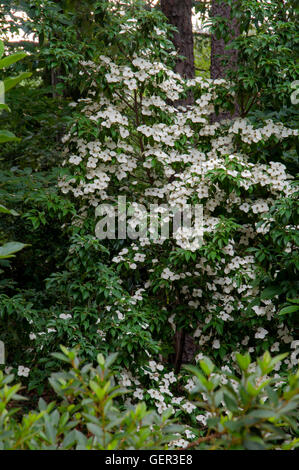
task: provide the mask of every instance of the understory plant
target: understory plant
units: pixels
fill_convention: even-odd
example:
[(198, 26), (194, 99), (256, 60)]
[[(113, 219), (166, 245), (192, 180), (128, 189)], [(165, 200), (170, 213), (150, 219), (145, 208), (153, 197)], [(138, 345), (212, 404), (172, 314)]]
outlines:
[[(250, 371), (251, 362), (249, 355), (237, 355), (237, 361), (242, 374), (237, 376), (227, 373), (219, 374), (210, 359), (205, 358), (200, 361), (201, 370), (189, 366), (188, 369), (194, 374), (196, 383), (192, 390), (194, 400), (191, 405), (207, 412), (207, 437), (199, 437), (200, 429), (178, 425), (173, 418), (174, 410), (170, 407), (161, 415), (152, 410), (148, 410), (143, 401), (134, 406), (124, 403), (122, 397), (124, 393), (129, 392), (117, 385), (110, 369), (116, 357), (114, 353), (105, 359), (103, 355), (98, 354), (96, 367), (81, 360), (76, 351), (61, 347), (62, 353), (55, 353), (56, 358), (67, 363), (68, 370), (53, 373), (49, 379), (50, 384), (57, 396), (57, 401), (48, 403), (40, 397), (37, 409), (23, 412), (24, 403), (19, 393), (22, 388), (20, 384), (13, 384), (13, 375), (6, 375), (0, 372), (0, 450), (130, 450), (194, 448), (215, 450), (220, 449), (295, 449), (299, 444), (299, 439), (296, 435), (299, 378), (298, 374), (289, 374), (282, 386), (269, 377), (275, 364), (283, 358), (279, 356), (272, 358), (268, 352), (258, 361), (258, 366), (254, 372)], [(19, 402), (23, 404), (21, 408), (14, 405)]]
[[(5, 103), (5, 97), (7, 92), (23, 80), (32, 74), (28, 72), (23, 72), (16, 76), (4, 78), (1, 73), (0, 90), (0, 113), (4, 110), (10, 112), (10, 108)], [(15, 256), (14, 254), (22, 249), (26, 246), (24, 243), (12, 241), (7, 241), (4, 245), (0, 246), (0, 260), (10, 258)], [(17, 53), (2, 57), (4, 53), (4, 45), (2, 41), (0, 41), (0, 69), (1, 71), (6, 68), (22, 59), (26, 56), (26, 53)], [(2, 128), (0, 131), (0, 144), (2, 144), (18, 140), (16, 136), (11, 132)], [(18, 216), (17, 212), (4, 206), (1, 200), (0, 209), (0, 213), (14, 216)], [(3, 235), (0, 231), (0, 241), (3, 242)]]
[(193, 444), (199, 448), (235, 450), (245, 449), (249, 450), (294, 449), (299, 446), (298, 426), (299, 378), (299, 372), (281, 377), (273, 376), (274, 366), (286, 356), (284, 354), (273, 357), (267, 351), (254, 365), (249, 354), (236, 354), (236, 361), (240, 373), (234, 374), (230, 371), (223, 371), (221, 375), (209, 358), (203, 358), (200, 362), (200, 368), (185, 366), (188, 370), (194, 374), (196, 384), (191, 393), (195, 399), (196, 407), (203, 407), (206, 411), (208, 432), (206, 437), (200, 438)]
[(176, 425), (169, 419), (170, 412), (160, 416), (154, 411), (147, 410), (145, 404), (141, 403), (131, 409), (121, 410), (121, 405), (115, 401), (127, 391), (117, 385), (109, 368), (115, 359), (115, 355), (110, 355), (106, 359), (99, 353), (96, 368), (91, 364), (83, 364), (74, 350), (68, 350), (61, 346), (62, 353), (56, 353), (56, 357), (68, 364), (69, 370), (53, 373), (49, 381), (57, 396), (57, 402), (46, 403), (41, 397), (38, 404), (38, 409), (22, 414), (20, 408), (16, 408), (10, 403), (24, 399), (18, 393), (21, 388), (20, 384), (12, 385), (13, 375), (5, 375), (0, 370), (0, 450), (7, 450), (110, 450), (155, 449), (165, 449), (168, 442), (172, 440), (175, 432), (179, 431), (181, 427)]

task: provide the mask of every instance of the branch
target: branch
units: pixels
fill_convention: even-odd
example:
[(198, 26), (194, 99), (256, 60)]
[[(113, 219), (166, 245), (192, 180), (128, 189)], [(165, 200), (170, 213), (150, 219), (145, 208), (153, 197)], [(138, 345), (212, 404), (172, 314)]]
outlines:
[(208, 69), (204, 69), (196, 67), (195, 66), (195, 70), (197, 70), (207, 72), (210, 70)]
[(212, 35), (211, 33), (202, 31), (194, 31), (193, 34), (194, 36), (198, 36), (209, 37), (209, 39)]
[(194, 447), (199, 444), (203, 442), (207, 442), (213, 440), (213, 439), (217, 439), (223, 435), (225, 433), (223, 432), (218, 432), (220, 433), (215, 433), (205, 437), (201, 437), (195, 441), (191, 443), (186, 447), (179, 450), (186, 450), (186, 449)]
[(118, 94), (117, 90), (113, 90), (113, 94), (114, 92), (120, 99), (124, 101), (124, 102), (129, 108), (135, 112), (135, 108), (119, 93)]

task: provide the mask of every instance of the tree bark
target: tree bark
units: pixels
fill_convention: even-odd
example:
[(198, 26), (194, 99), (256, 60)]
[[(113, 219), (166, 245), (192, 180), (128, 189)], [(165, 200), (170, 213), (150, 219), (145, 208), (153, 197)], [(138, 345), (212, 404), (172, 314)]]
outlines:
[[(227, 72), (235, 68), (237, 63), (238, 57), (237, 51), (232, 48), (225, 50), (226, 44), (223, 38), (217, 39), (215, 35), (212, 35), (211, 46), (211, 78), (214, 79), (227, 77)], [(240, 32), (238, 22), (235, 18), (231, 18), (231, 7), (224, 2), (219, 2), (219, 0), (212, 0), (211, 17), (215, 17), (219, 16), (226, 19), (228, 23), (230, 31), (230, 39), (228, 44), (234, 39), (239, 36)], [(227, 63), (223, 65), (223, 58), (227, 59)]]
[[(226, 46), (230, 44), (231, 41), (240, 35), (240, 31), (238, 22), (235, 18), (231, 18), (231, 7), (226, 2), (222, 2), (218, 0), (212, 0), (211, 17), (221, 17), (226, 19), (228, 23), (230, 32), (230, 38), (227, 44), (223, 38), (217, 38), (215, 34), (212, 34), (211, 41), (211, 63), (210, 74), (212, 79), (227, 78), (228, 72), (235, 69), (238, 61), (238, 54), (236, 50), (232, 48), (226, 49)], [(212, 117), (213, 122), (233, 117), (239, 114), (237, 103), (235, 105), (235, 111), (232, 116), (230, 113), (221, 113), (217, 115)], [(227, 59), (224, 64), (223, 59)]]
[[(173, 43), (179, 55), (185, 57), (178, 60), (174, 70), (184, 78), (191, 79), (195, 77), (194, 52), (194, 44), (192, 24), (192, 0), (161, 0), (161, 10), (167, 18), (170, 23), (178, 29), (173, 36)], [(174, 367), (177, 373), (180, 369), (182, 362), (193, 362), (195, 345), (192, 336), (188, 335), (182, 330), (177, 330), (174, 337), (175, 349)], [(193, 94), (191, 92), (186, 99), (177, 101), (174, 106), (185, 106), (194, 104)]]
[[(195, 74), (194, 57), (194, 45), (192, 25), (192, 0), (161, 0), (161, 9), (162, 11), (168, 19), (169, 23), (176, 27), (177, 29), (173, 36), (173, 43), (179, 55), (183, 56), (183, 59), (178, 59), (174, 70), (183, 77), (186, 78), (194, 78)], [(190, 93), (186, 100), (180, 100), (179, 105), (188, 105), (193, 104), (193, 97)]]

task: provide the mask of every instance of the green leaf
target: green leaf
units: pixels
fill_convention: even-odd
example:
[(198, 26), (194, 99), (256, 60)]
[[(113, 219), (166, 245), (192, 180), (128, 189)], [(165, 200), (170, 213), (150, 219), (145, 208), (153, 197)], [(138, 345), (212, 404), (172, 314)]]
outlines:
[(9, 106), (3, 103), (0, 103), (0, 110), (4, 109), (5, 110), (9, 112), (10, 112), (10, 108), (8, 107)]
[(249, 394), (254, 397), (258, 395), (258, 393), (259, 393), (250, 381), (248, 381), (247, 384), (246, 389)]
[(246, 437), (243, 442), (244, 447), (248, 450), (265, 450), (266, 448), (263, 442), (260, 438), (256, 437)]
[(4, 84), (5, 92), (9, 91), (10, 89), (14, 87), (19, 83), (25, 79), (30, 77), (33, 74), (29, 72), (23, 72), (17, 76), (12, 78), (6, 78), (8, 79), (4, 80)]
[(282, 292), (282, 288), (277, 286), (273, 287), (269, 287), (263, 290), (261, 294), (261, 299), (263, 300), (267, 299), (271, 299), (275, 297), (274, 296), (278, 295)]
[(113, 353), (111, 354), (107, 357), (105, 362), (105, 366), (107, 369), (111, 367), (116, 360), (118, 355), (118, 353)]
[(9, 131), (4, 130), (0, 130), (0, 143), (2, 143), (14, 141), (18, 141), (21, 140), (17, 138), (14, 134)]
[(248, 368), (251, 362), (251, 359), (249, 353), (245, 354), (247, 355), (242, 355), (239, 353), (236, 354), (236, 359), (238, 363), (238, 364), (243, 371), (247, 371)]
[(195, 367), (191, 365), (184, 366), (184, 368), (189, 371), (197, 377), (200, 383), (204, 389), (209, 391), (210, 390), (213, 388), (213, 384), (206, 379), (201, 373), (198, 368)]
[(92, 423), (87, 423), (87, 429), (93, 434), (101, 441), (101, 440), (103, 437), (104, 433), (100, 426), (96, 425)]
[(295, 298), (293, 299), (287, 298), (287, 301), (291, 303), (294, 303), (299, 305), (299, 298)]
[(230, 396), (225, 393), (224, 392), (223, 398), (226, 405), (229, 411), (238, 413), (238, 406), (237, 402), (234, 398)]
[(254, 418), (260, 419), (261, 418), (271, 418), (275, 416), (275, 411), (272, 409), (259, 409), (255, 410), (251, 411), (253, 412), (248, 413), (248, 416)]
[(297, 305), (292, 305), (285, 307), (281, 310), (280, 309), (279, 315), (284, 315), (292, 313), (299, 311), (299, 306)]
[(97, 356), (97, 360), (98, 364), (102, 367), (104, 367), (105, 363), (105, 359), (103, 355), (104, 354), (99, 353)]
[(65, 437), (62, 444), (63, 448), (66, 449), (72, 447), (76, 442), (76, 434), (74, 430), (68, 432)]
[(215, 366), (214, 365), (210, 359), (206, 357), (200, 361), (200, 365), (204, 373), (208, 376), (210, 376), (213, 371)]
[(17, 62), (25, 57), (26, 57), (27, 54), (25, 53), (16, 53), (11, 55), (10, 55), (1, 59), (0, 62), (0, 69), (2, 69), (11, 65), (12, 64)]
[(283, 360), (284, 359), (288, 356), (288, 353), (284, 353), (279, 355), (278, 355), (271, 359), (270, 363), (270, 367), (273, 368), (278, 362)]
[(11, 215), (18, 216), (19, 214), (15, 211), (11, 209), (8, 209), (4, 206), (0, 204), (0, 213), (10, 214)]
[(28, 244), (24, 244), (19, 242), (10, 242), (3, 245), (0, 248), (0, 259), (13, 257), (15, 253), (23, 249), (24, 247), (29, 246)]

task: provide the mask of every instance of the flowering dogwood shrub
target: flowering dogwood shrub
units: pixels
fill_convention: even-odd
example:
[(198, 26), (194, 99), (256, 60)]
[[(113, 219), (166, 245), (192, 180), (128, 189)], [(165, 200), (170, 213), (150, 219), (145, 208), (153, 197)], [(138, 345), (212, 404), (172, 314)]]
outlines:
[[(146, 380), (143, 369), (146, 363), (156, 361), (169, 375), (173, 361), (174, 333), (183, 330), (193, 336), (196, 361), (206, 354), (221, 366), (225, 363), (233, 368), (236, 351), (249, 351), (254, 357), (268, 348), (272, 353), (292, 349), (292, 354), (275, 365), (276, 369), (292, 368), (296, 361), (298, 345), (294, 338), (292, 318), (278, 316), (279, 304), (285, 301), (290, 291), (290, 283), (280, 282), (281, 276), (295, 279), (296, 259), (296, 187), (281, 158), (268, 159), (272, 149), (293, 145), (297, 132), (274, 120), (240, 118), (219, 122), (211, 122), (215, 109), (235, 101), (232, 84), (223, 80), (194, 79), (184, 80), (172, 70), (175, 54), (160, 18), (155, 25), (155, 13), (136, 10), (134, 18), (120, 15), (114, 33), (117, 37), (117, 47), (111, 47), (111, 56), (99, 54), (98, 60), (81, 62), (81, 74), (89, 91), (86, 96), (71, 104), (74, 118), (68, 133), (63, 137), (65, 165), (58, 184), (62, 194), (71, 199), (77, 209), (72, 226), (64, 227), (71, 236), (69, 251), (61, 272), (54, 273), (46, 280), (47, 298), (31, 302), (32, 293), (27, 293), (27, 303), (17, 295), (11, 298), (0, 296), (2, 315), (17, 316), (28, 329), (29, 347), (16, 368), (32, 387), (38, 386), (56, 365), (48, 356), (62, 343), (71, 348), (80, 343), (82, 352), (88, 359), (95, 360), (97, 352), (119, 351), (118, 364), (134, 371), (137, 398)], [(138, 236), (145, 208), (148, 214), (152, 205), (156, 205), (155, 216), (159, 222), (167, 220), (174, 226), (173, 209), (202, 205), (202, 226), (179, 230), (167, 237), (155, 237), (155, 226)], [(130, 218), (128, 228), (136, 237), (98, 241), (95, 233), (102, 204), (108, 204), (112, 215), (120, 197), (126, 198)], [(181, 100), (192, 91), (195, 105), (184, 108)], [(151, 399), (160, 413), (165, 407), (153, 390)], [(277, 281), (282, 290), (267, 291), (268, 286)], [(42, 364), (42, 370), (34, 371), (35, 363)], [(183, 401), (187, 414), (192, 407)], [(204, 239), (198, 246), (198, 238)]]
[[(99, 327), (104, 333), (112, 317), (118, 328), (120, 342), (124, 334), (124, 326), (133, 312), (130, 304), (137, 305), (140, 311), (160, 308), (159, 317), (145, 322), (141, 326), (157, 340), (162, 354), (169, 353), (171, 332), (183, 329), (192, 333), (199, 352), (212, 354), (214, 358), (229, 362), (234, 351), (244, 349), (256, 354), (265, 349), (282, 350), (294, 340), (291, 325), (277, 316), (277, 303), (274, 298), (265, 298), (261, 294), (265, 286), (262, 279), (257, 276), (258, 262), (252, 250), (267, 239), (274, 218), (267, 215), (278, 201), (294, 199), (295, 188), (284, 164), (280, 161), (260, 162), (259, 155), (273, 145), (297, 137), (297, 131), (271, 120), (254, 124), (244, 118), (212, 123), (210, 118), (215, 110), (213, 103), (221, 97), (223, 103), (233, 99), (229, 84), (223, 80), (194, 79), (184, 80), (158, 59), (154, 39), (130, 57), (123, 50), (112, 58), (100, 55), (97, 62), (83, 62), (82, 67), (90, 87), (88, 97), (72, 104), (76, 109), (74, 124), (65, 138), (65, 165), (69, 169), (59, 183), (62, 192), (76, 198), (80, 212), (73, 223), (82, 230), (91, 229), (95, 210), (101, 203), (116, 205), (119, 196), (125, 197), (131, 208), (130, 228), (135, 230), (141, 222), (140, 203), (148, 209), (152, 203), (174, 208), (200, 204), (203, 208), (203, 243), (200, 248), (194, 241), (198, 234), (196, 230), (184, 229), (169, 238), (153, 238), (151, 228), (134, 240), (119, 241), (120, 249), (110, 257), (130, 297), (128, 305), (121, 301), (110, 302), (98, 316)], [(137, 19), (129, 19), (121, 25), (121, 34), (133, 36), (138, 24)], [(184, 107), (178, 103), (191, 90), (194, 95), (194, 106)], [(162, 29), (153, 31), (159, 38), (166, 34)], [(291, 241), (285, 249), (286, 253), (295, 248)], [(285, 358), (286, 367), (292, 367), (292, 360)], [(287, 226), (285, 230), (296, 230), (296, 226)], [(156, 211), (163, 220), (161, 208)]]
[[(40, 96), (41, 89), (29, 94), (18, 106), (27, 117), (28, 108), (44, 132), (36, 134), (40, 147), (29, 137), (22, 166), (16, 166), (23, 147), (11, 149), (13, 155), (1, 177), (1, 198), (21, 215), (12, 228), (9, 218), (3, 241), (23, 233), (26, 247), (15, 259), (2, 261), (3, 273), (10, 276), (0, 284), (0, 324), (4, 373), (17, 375), (24, 385), (48, 396), (47, 378), (63, 402), (49, 405), (40, 399), (38, 411), (13, 418), (15, 411), (6, 406), (20, 386), (11, 386), (12, 376), (0, 375), (0, 427), (3, 431), (0, 448), (166, 448), (209, 448), (214, 449), (295, 448), (298, 395), (298, 373), (293, 373), (299, 357), (299, 341), (295, 339), (298, 296), (298, 183), (295, 179), (297, 134), (294, 109), (287, 106), (294, 65), (274, 59), (279, 70), (284, 63), (283, 83), (267, 72), (269, 51), (259, 52), (259, 79), (243, 70), (256, 59), (245, 60), (260, 42), (257, 35), (248, 50), (249, 36), (241, 35), (238, 50), (240, 64), (236, 80), (184, 79), (172, 71), (177, 57), (168, 34), (171, 30), (159, 9), (145, 10), (144, 1), (100, 2), (104, 26), (92, 28), (65, 67), (55, 66), (60, 75), (57, 90), (65, 87), (63, 96), (46, 100), (31, 111), (32, 97)], [(117, 390), (107, 368), (112, 366), (116, 382), (131, 392), (127, 399), (111, 400)], [(221, 111), (231, 112), (237, 102), (241, 116), (220, 122), (214, 117)], [(185, 426), (170, 436), (167, 430), (170, 415)], [(100, 416), (103, 398), (111, 403), (106, 417)], [(66, 133), (57, 146), (52, 145), (67, 121)], [(36, 165), (31, 169), (22, 167), (38, 154)], [(61, 370), (60, 359), (71, 364), (71, 371)], [(79, 344), (82, 360), (90, 363), (83, 367), (75, 352)], [(58, 53), (67, 62), (67, 53), (70, 43)], [(108, 440), (102, 435), (106, 425), (112, 430)], [(192, 362), (201, 368), (181, 367), (181, 363)], [(81, 97), (67, 107), (68, 96)], [(64, 343), (63, 355), (52, 355)], [(69, 19), (57, 22), (64, 31)], [(49, 174), (54, 159), (57, 166), (63, 165)], [(93, 25), (102, 23), (96, 13)], [(268, 79), (261, 83), (264, 67)], [(47, 172), (34, 171), (43, 167), (45, 161)], [(156, 410), (147, 413), (145, 405)], [(56, 44), (50, 55), (57, 54)], [(64, 69), (72, 72), (65, 78)]]

